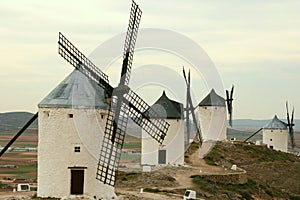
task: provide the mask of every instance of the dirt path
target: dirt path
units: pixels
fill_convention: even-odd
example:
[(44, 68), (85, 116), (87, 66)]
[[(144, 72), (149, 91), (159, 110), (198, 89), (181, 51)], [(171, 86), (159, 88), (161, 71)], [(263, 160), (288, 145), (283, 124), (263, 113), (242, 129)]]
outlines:
[(116, 189), (116, 193), (118, 194), (118, 198), (116, 199), (124, 200), (131, 199), (148, 200), (164, 200), (168, 199), (173, 200), (178, 200), (184, 198), (180, 195), (175, 195), (177, 194), (172, 195), (168, 195), (159, 193), (151, 193), (136, 191), (130, 191), (126, 190)]
[[(171, 170), (174, 172), (168, 172), (176, 179), (179, 184), (180, 185), (175, 188), (191, 188), (193, 185), (192, 180), (189, 176), (196, 175), (219, 174), (228, 174), (232, 173), (231, 171), (219, 166), (212, 166), (207, 164), (204, 160), (199, 158), (199, 154), (200, 150), (199, 149), (191, 155), (190, 156), (191, 166), (179, 167), (176, 168), (176, 170)], [(168, 167), (167, 166), (166, 168), (161, 170), (165, 171), (163, 170), (168, 170)]]
[(0, 192), (0, 200), (11, 200), (9, 199), (14, 200), (12, 199), (16, 200), (27, 199), (31, 199), (32, 197), (36, 192)]

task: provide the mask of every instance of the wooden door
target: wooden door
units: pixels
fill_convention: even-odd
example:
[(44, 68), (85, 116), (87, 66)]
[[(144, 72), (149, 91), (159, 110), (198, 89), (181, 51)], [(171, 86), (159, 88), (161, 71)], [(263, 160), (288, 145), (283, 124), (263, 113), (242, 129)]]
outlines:
[(84, 170), (71, 170), (71, 194), (78, 195), (82, 195), (84, 190)]

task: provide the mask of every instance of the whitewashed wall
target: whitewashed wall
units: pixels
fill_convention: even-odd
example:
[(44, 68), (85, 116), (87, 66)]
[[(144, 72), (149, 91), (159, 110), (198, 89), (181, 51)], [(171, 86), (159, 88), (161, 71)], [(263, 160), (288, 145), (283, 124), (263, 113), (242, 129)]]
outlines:
[[(184, 124), (183, 120), (179, 119), (168, 119), (166, 120), (170, 125), (170, 126), (166, 137), (164, 141), (162, 146), (166, 149), (166, 163), (169, 164), (176, 164), (180, 165), (184, 164)], [(142, 143), (141, 160), (141, 164), (144, 165), (158, 165), (158, 151), (160, 148), (160, 144), (150, 136), (143, 130), (142, 133)]]
[(216, 106), (200, 106), (199, 105), (197, 115), (198, 113), (198, 120), (200, 120), (200, 125), (202, 134), (204, 141), (211, 141), (209, 140), (215, 141), (219, 141), (226, 140), (227, 135), (226, 132), (226, 126), (227, 122), (226, 117), (226, 107)]
[[(55, 197), (57, 198), (70, 197), (71, 179), (71, 172), (69, 167), (86, 167), (84, 177), (84, 196), (93, 198), (95, 195), (97, 199), (110, 199), (115, 196), (114, 189), (112, 186), (105, 185), (96, 179), (96, 170), (101, 142), (102, 144), (103, 131), (99, 131), (99, 128), (104, 127), (106, 121), (107, 111), (102, 110), (86, 109), (58, 108), (39, 108), (39, 116), (38, 120), (39, 126), (38, 157), (38, 188), (37, 195), (40, 197)], [(79, 153), (74, 152), (74, 146), (81, 146), (81, 152)], [(69, 118), (69, 114), (73, 114), (73, 118)]]
[(278, 150), (285, 152), (287, 152), (288, 144), (288, 130), (270, 129), (263, 129), (263, 142), (265, 145), (266, 143), (269, 149), (271, 145), (272, 147), (273, 145), (273, 149)]

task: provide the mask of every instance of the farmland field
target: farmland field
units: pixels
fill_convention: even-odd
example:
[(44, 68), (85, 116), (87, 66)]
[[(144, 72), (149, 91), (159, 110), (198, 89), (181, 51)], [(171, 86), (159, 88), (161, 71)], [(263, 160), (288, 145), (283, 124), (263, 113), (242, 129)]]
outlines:
[[(0, 168), (0, 179), (11, 179), (15, 178), (20, 179), (30, 179), (35, 180), (37, 177), (37, 152), (17, 152), (7, 151), (0, 159), (0, 165), (15, 165), (15, 168)], [(38, 138), (36, 133), (24, 133), (11, 147), (37, 147), (37, 138)], [(15, 133), (3, 132), (5, 133), (0, 133), (0, 145), (2, 146), (6, 145), (9, 140), (13, 137)]]

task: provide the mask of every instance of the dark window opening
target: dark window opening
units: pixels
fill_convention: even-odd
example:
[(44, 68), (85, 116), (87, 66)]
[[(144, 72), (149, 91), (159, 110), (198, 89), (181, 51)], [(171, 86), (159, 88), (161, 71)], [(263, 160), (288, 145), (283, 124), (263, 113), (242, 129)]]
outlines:
[(69, 114), (69, 116), (68, 114), (69, 118), (73, 118), (73, 114)]
[(274, 148), (271, 144), (270, 147), (270, 149), (273, 149)]
[(101, 119), (105, 118), (104, 117), (103, 113), (102, 115), (101, 113)]
[(75, 146), (74, 148), (74, 152), (80, 152), (80, 147), (79, 146)]
[(272, 141), (272, 139), (269, 140)]

